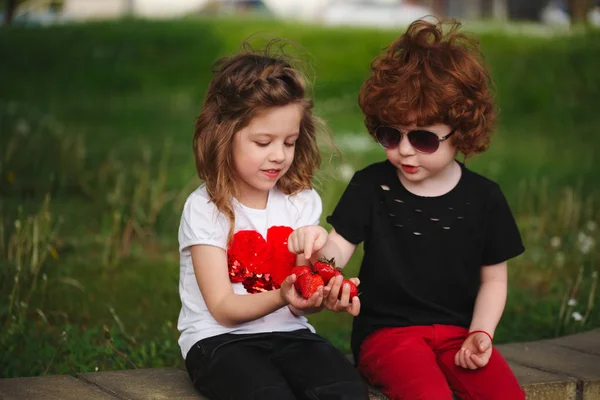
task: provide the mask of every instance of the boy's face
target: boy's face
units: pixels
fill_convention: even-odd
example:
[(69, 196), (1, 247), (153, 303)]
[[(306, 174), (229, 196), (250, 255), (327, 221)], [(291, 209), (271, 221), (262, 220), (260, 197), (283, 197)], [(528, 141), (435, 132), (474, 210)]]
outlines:
[(453, 130), (450, 126), (442, 124), (437, 124), (429, 126), (397, 126), (396, 128), (403, 132), (402, 139), (397, 147), (384, 150), (388, 159), (397, 169), (400, 176), (410, 183), (415, 184), (423, 184), (434, 183), (437, 178), (442, 178), (444, 175), (453, 164), (457, 149), (453, 146), (451, 138), (447, 140), (440, 142), (438, 148), (434, 153), (428, 154), (419, 152), (412, 146), (407, 137), (406, 133), (413, 130), (426, 130), (435, 133), (440, 139), (448, 134)]
[(247, 126), (236, 133), (233, 140), (233, 158), (236, 175), (235, 180), (240, 192), (238, 200), (243, 204), (252, 208), (265, 208), (268, 192), (288, 170), (293, 162), (295, 150), (295, 143), (299, 135), (301, 119), (303, 114), (303, 110), (300, 104), (291, 104), (285, 106), (266, 109), (254, 117)]

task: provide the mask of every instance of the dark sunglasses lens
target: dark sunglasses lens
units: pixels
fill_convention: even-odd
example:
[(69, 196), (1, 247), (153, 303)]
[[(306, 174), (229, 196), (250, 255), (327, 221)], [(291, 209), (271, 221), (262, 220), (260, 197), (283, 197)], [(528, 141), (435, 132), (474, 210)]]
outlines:
[(379, 127), (376, 131), (376, 138), (379, 143), (385, 148), (393, 148), (398, 146), (400, 139), (401, 135), (399, 131), (393, 128), (389, 127)]
[(437, 135), (429, 131), (419, 130), (408, 132), (408, 137), (411, 145), (417, 150), (424, 153), (433, 153), (438, 149), (439, 145), (439, 139)]

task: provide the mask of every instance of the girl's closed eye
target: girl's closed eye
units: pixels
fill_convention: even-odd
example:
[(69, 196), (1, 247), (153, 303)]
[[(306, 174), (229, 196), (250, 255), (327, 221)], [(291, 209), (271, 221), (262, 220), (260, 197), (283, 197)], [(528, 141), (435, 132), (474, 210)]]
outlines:
[(285, 145), (288, 147), (294, 147), (296, 145), (296, 141), (292, 142), (285, 142)]
[(269, 142), (260, 142), (256, 141), (255, 144), (260, 147), (266, 147), (271, 143)]

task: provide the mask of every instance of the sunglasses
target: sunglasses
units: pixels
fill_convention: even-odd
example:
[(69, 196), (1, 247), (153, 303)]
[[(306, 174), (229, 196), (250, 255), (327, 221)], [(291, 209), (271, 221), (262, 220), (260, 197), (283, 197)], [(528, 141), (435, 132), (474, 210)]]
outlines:
[(397, 147), (401, 141), (404, 134), (406, 134), (411, 145), (418, 152), (429, 154), (434, 153), (439, 147), (439, 143), (448, 139), (455, 131), (455, 128), (449, 133), (441, 138), (434, 133), (426, 130), (415, 130), (404, 132), (396, 128), (385, 126), (379, 126), (375, 132), (376, 139), (385, 149), (393, 149)]

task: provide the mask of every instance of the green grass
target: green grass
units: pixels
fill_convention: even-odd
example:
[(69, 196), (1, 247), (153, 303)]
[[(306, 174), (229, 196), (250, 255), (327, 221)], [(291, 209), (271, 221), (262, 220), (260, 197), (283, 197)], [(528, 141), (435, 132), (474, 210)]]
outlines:
[[(299, 57), (306, 59), (315, 78), (314, 94), (318, 114), (326, 119), (343, 154), (341, 163), (356, 170), (385, 156), (366, 136), (356, 98), (371, 59), (400, 32), (341, 28), (333, 29), (277, 22), (228, 20), (135, 21), (70, 25), (40, 29), (0, 28), (0, 74), (3, 78), (0, 98), (0, 321), (4, 324), (0, 344), (5, 350), (0, 358), (0, 376), (25, 376), (147, 366), (180, 365), (181, 359), (176, 342), (178, 260), (176, 233), (183, 201), (196, 185), (191, 143), (193, 124), (210, 78), (210, 65), (216, 58), (237, 51), (240, 42), (251, 35), (258, 44), (271, 37), (285, 37), (300, 44)], [(510, 291), (506, 312), (496, 334), (498, 342), (544, 338), (600, 326), (599, 295), (595, 287), (599, 265), (595, 245), (585, 253), (584, 240), (599, 240), (598, 188), (595, 173), (600, 166), (594, 151), (600, 144), (597, 94), (600, 90), (600, 32), (590, 32), (547, 38), (489, 32), (481, 32), (482, 48), (495, 80), (501, 120), (489, 151), (469, 161), (469, 167), (497, 181), (506, 193), (522, 231), (528, 252), (511, 264)], [(338, 179), (340, 159), (323, 165), (316, 185), (324, 200), (323, 220), (332, 210), (346, 183)], [(320, 332), (347, 352), (351, 317), (325, 312), (310, 318)], [(348, 267), (351, 276), (357, 273), (360, 250)], [(31, 231), (16, 232), (16, 221)], [(575, 321), (573, 312), (582, 313), (583, 321)], [(39, 209), (49, 194), (47, 209)]]

